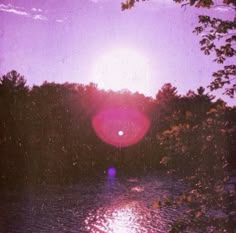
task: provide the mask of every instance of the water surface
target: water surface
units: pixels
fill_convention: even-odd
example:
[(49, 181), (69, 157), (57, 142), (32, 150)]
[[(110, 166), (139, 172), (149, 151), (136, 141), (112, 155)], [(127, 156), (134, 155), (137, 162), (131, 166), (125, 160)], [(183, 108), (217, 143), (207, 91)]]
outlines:
[(7, 193), (1, 195), (0, 216), (0, 232), (5, 233), (25, 233), (29, 232), (42, 233), (56, 233), (60, 232), (75, 233), (79, 232), (104, 233), (146, 233), (156, 233), (161, 232), (165, 233), (169, 231), (171, 224), (181, 212), (173, 207), (157, 208), (155, 204), (159, 199), (169, 195), (175, 195), (181, 192), (182, 184), (173, 178), (160, 175), (149, 175), (141, 177), (105, 177), (94, 179), (87, 179), (79, 182), (75, 185), (62, 187), (49, 185), (42, 188), (37, 191), (27, 188), (22, 193)]

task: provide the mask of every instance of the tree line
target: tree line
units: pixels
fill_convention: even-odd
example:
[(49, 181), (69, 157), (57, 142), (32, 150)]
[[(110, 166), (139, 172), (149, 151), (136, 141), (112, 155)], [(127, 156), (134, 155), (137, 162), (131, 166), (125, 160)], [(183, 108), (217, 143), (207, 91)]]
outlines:
[[(155, 98), (147, 97), (139, 93), (132, 93), (127, 90), (117, 92), (100, 90), (94, 83), (87, 85), (68, 83), (61, 84), (44, 82), (41, 86), (36, 85), (31, 88), (27, 87), (25, 78), (14, 70), (0, 77), (0, 185), (42, 184), (47, 183), (52, 184), (71, 183), (84, 176), (102, 175), (110, 165), (115, 166), (119, 174), (139, 173), (163, 169), (189, 176), (198, 172), (210, 174), (217, 179), (223, 170), (236, 167), (235, 153), (236, 125), (236, 108), (227, 106), (221, 99), (216, 100), (200, 86), (196, 92), (190, 91), (184, 96), (178, 95), (177, 89), (170, 84), (165, 84), (157, 93)], [(98, 138), (92, 127), (91, 120), (95, 113), (108, 106), (132, 107), (146, 115), (151, 123), (149, 130), (140, 142), (132, 146), (121, 148), (108, 145)]]

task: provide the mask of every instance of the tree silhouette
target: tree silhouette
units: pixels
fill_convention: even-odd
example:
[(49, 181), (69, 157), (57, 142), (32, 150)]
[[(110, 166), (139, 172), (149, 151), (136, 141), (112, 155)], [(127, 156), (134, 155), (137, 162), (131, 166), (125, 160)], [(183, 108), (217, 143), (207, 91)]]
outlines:
[(0, 165), (1, 183), (10, 183), (12, 177), (17, 180), (22, 179), (22, 173), (24, 173), (26, 168), (25, 165), (25, 161), (27, 141), (27, 135), (25, 129), (27, 125), (27, 118), (26, 120), (25, 115), (27, 108), (27, 100), (29, 89), (27, 88), (25, 78), (14, 70), (2, 76), (0, 80), (0, 144), (0, 152), (1, 156)]
[[(183, 170), (189, 168), (193, 171), (199, 169), (198, 161), (200, 154), (199, 148), (206, 148), (200, 153), (213, 160), (215, 155), (214, 146), (222, 146), (216, 151), (225, 151), (229, 154), (226, 159), (234, 166), (235, 161), (233, 156), (235, 152), (235, 108), (227, 107), (223, 101), (215, 99), (200, 86), (196, 92), (190, 91), (184, 96), (178, 95), (177, 89), (167, 82), (158, 92), (155, 99), (140, 94), (127, 91), (118, 92), (99, 90), (95, 84), (86, 85), (65, 83), (61, 84), (46, 82), (39, 86), (33, 86), (30, 90), (27, 86), (25, 79), (14, 70), (0, 78), (0, 151), (1, 158), (0, 163), (0, 185), (18, 185), (22, 183), (27, 183), (36, 185), (46, 183), (53, 183), (57, 184), (74, 182), (82, 176), (102, 174), (110, 164), (114, 165), (123, 172), (138, 172), (163, 168), (160, 161), (168, 155), (170, 169)], [(137, 143), (129, 147), (117, 149), (105, 143), (97, 137), (92, 127), (91, 118), (98, 112), (111, 107), (132, 108), (146, 115), (149, 119), (151, 124), (148, 133)], [(214, 144), (211, 138), (215, 138)]]

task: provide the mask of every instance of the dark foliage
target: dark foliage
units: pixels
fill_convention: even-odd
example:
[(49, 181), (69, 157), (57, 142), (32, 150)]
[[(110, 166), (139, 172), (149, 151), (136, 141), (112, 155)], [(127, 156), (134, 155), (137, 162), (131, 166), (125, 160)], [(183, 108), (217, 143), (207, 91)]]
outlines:
[[(225, 194), (224, 185), (232, 171), (236, 168), (236, 140), (236, 107), (227, 107), (223, 100), (216, 100), (201, 87), (196, 92), (190, 91), (184, 96), (178, 95), (175, 87), (168, 83), (163, 86), (158, 92), (155, 100), (138, 93), (105, 91), (97, 89), (96, 85), (92, 83), (88, 85), (74, 84), (59, 84), (46, 82), (40, 86), (33, 86), (30, 90), (26, 85), (24, 78), (14, 70), (0, 77), (0, 186), (19, 188), (28, 185), (57, 184), (68, 184), (73, 183), (85, 176), (93, 176), (102, 175), (109, 165), (115, 166), (119, 174), (138, 174), (163, 169), (183, 177), (189, 185), (188, 191), (175, 200), (168, 198), (162, 202), (166, 205), (187, 205), (189, 222), (179, 219), (173, 227), (173, 232), (180, 232), (181, 228), (197, 232), (207, 232), (210, 226), (217, 227), (218, 232), (230, 232), (231, 227), (234, 223), (232, 219), (219, 220), (209, 217), (209, 210), (214, 208), (221, 209), (230, 216), (230, 212), (235, 206), (235, 193)], [(95, 134), (91, 124), (91, 120), (95, 113), (104, 108), (114, 106), (125, 107), (132, 107), (143, 113), (150, 119), (151, 125), (149, 130), (142, 140), (136, 144), (125, 148), (114, 147), (103, 142)], [(162, 207), (158, 201), (156, 207)]]
[[(84, 85), (78, 84), (59, 84), (46, 82), (40, 86), (33, 86), (30, 90), (26, 85), (25, 79), (14, 70), (1, 77), (0, 82), (0, 148), (1, 160), (0, 179), (2, 184), (33, 183), (39, 184), (44, 183), (63, 183), (72, 182), (82, 175), (102, 174), (109, 165), (114, 165), (122, 172), (137, 172), (161, 169), (160, 161), (167, 156), (172, 156), (170, 168), (186, 171), (180, 165), (184, 163), (191, 170), (198, 162), (201, 148), (207, 150), (200, 153), (209, 154), (210, 145), (214, 148), (212, 141), (216, 137), (216, 146), (226, 150), (228, 159), (233, 167), (236, 162), (232, 155), (236, 152), (234, 146), (235, 130), (235, 108), (226, 107), (222, 101), (213, 102), (213, 97), (204, 93), (204, 88), (200, 87), (196, 93), (191, 91), (185, 96), (178, 96), (176, 88), (166, 83), (157, 94), (155, 100), (138, 93), (105, 91), (97, 89), (95, 84)], [(140, 142), (135, 145), (125, 148), (118, 148), (110, 146), (99, 139), (94, 132), (91, 123), (91, 119), (95, 113), (108, 106), (115, 106), (132, 107), (147, 115), (151, 122), (149, 131)], [(210, 158), (206, 157), (205, 166)]]

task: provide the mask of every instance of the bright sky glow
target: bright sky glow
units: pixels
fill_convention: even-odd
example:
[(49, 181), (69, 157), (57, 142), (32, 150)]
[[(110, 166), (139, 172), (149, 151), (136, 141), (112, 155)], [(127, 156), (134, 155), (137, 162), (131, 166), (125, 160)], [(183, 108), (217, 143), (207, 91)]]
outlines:
[(138, 91), (142, 93), (150, 93), (150, 66), (147, 58), (143, 55), (137, 51), (133, 50), (129, 48), (118, 48), (109, 51), (97, 58), (94, 68), (92, 70), (92, 78), (93, 82), (97, 83), (99, 88), (106, 89), (111, 89), (117, 91), (124, 89), (128, 89), (133, 92)]
[[(121, 11), (120, 6), (121, 0), (76, 0), (66, 1), (62, 0), (52, 1), (0, 0), (0, 76), (14, 69), (25, 76), (28, 85), (41, 85), (45, 80), (58, 83), (71, 82), (86, 84), (93, 82), (97, 83), (99, 88), (118, 90), (123, 89), (128, 89), (142, 93), (146, 95), (155, 97), (158, 90), (166, 83), (171, 83), (177, 87), (179, 94), (186, 94), (189, 89), (196, 90), (200, 85), (205, 87), (210, 83), (212, 72), (220, 69), (221, 65), (212, 62), (213, 58), (203, 54), (199, 47), (199, 38), (191, 32), (198, 23), (198, 14), (209, 14), (213, 16), (232, 20), (235, 15), (231, 8), (216, 7), (209, 10), (190, 7), (183, 8), (172, 0), (152, 0), (139, 3), (131, 10)], [(225, 96), (219, 96), (224, 99), (233, 102)], [(223, 0), (216, 0), (221, 6)]]

